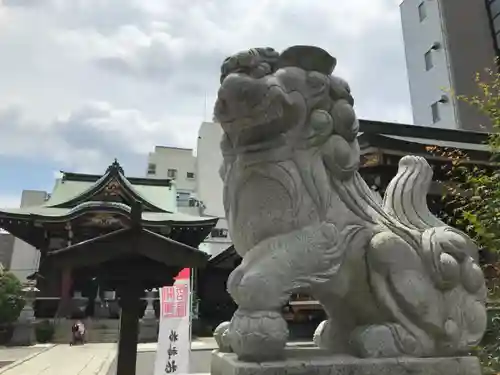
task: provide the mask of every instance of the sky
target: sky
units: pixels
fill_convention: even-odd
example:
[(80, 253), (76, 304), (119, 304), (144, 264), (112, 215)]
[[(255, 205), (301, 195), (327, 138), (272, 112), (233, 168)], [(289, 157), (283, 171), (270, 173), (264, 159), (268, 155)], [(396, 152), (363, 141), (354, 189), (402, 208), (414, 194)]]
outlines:
[(349, 81), (356, 102), (355, 107), (359, 118), (406, 123), (412, 122), (398, 0), (72, 0), (0, 0), (0, 207), (18, 207), (22, 189), (51, 191), (59, 170), (88, 173), (103, 173), (116, 157), (130, 176), (145, 176), (148, 154), (157, 145), (194, 148), (196, 144), (198, 128), (202, 121), (212, 119), (212, 109), (219, 82), (219, 67), (224, 58), (233, 53), (253, 47), (272, 47), (280, 51), (292, 45), (307, 44), (324, 48), (338, 59), (335, 73)]

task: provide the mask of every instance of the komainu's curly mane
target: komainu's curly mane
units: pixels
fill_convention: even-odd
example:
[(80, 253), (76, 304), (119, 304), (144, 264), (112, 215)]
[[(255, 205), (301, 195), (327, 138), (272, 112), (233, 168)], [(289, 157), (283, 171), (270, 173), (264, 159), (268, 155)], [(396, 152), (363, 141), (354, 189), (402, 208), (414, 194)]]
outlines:
[(478, 249), (471, 239), (461, 232), (446, 225), (430, 212), (425, 202), (433, 171), (423, 158), (408, 156), (401, 159), (398, 173), (388, 186), (383, 201), (367, 185), (358, 172), (360, 153), (357, 136), (360, 127), (353, 108), (354, 101), (348, 83), (332, 74), (337, 60), (319, 47), (294, 46), (281, 53), (269, 48), (257, 48), (241, 52), (226, 59), (221, 67), (221, 84), (213, 113), (225, 132), (221, 145), (224, 161), (220, 171), (224, 184), (224, 205), (235, 249), (244, 258), (228, 279), (228, 290), (238, 307), (232, 321), (219, 327), (215, 335), (221, 350), (235, 351), (241, 359), (256, 361), (281, 358), (289, 331), (279, 311), (293, 292), (308, 292), (322, 304), (330, 318), (316, 330), (315, 343), (332, 353), (365, 357), (430, 356), (447, 356), (466, 352), (481, 339), (486, 326), (484, 277), (478, 264)]

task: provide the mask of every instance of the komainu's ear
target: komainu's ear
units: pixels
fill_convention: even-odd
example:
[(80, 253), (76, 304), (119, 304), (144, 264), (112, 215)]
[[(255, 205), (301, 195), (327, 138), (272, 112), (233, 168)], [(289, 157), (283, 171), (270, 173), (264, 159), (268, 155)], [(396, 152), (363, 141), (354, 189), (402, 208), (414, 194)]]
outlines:
[(311, 46), (303, 46), (299, 45), (290, 47), (281, 53), (277, 65), (278, 69), (289, 66), (298, 67), (306, 71), (316, 71), (328, 75), (332, 74), (336, 66), (337, 60), (327, 52), (319, 47)]

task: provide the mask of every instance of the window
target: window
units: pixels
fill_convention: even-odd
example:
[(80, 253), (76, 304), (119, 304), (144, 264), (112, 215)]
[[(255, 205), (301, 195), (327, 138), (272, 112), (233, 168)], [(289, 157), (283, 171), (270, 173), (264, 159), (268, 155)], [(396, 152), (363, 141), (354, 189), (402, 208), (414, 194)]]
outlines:
[(434, 102), (431, 106), (432, 119), (433, 123), (436, 123), (440, 121), (439, 107), (439, 103), (437, 101), (435, 104)]
[(190, 198), (189, 201), (189, 207), (199, 207), (200, 205), (199, 206), (199, 201), (195, 198)]
[(180, 201), (188, 201), (190, 198), (191, 194), (186, 192), (178, 192), (177, 195), (177, 200)]
[(178, 192), (177, 195), (177, 206), (180, 207), (187, 207), (191, 206), (191, 194), (187, 192)]
[(170, 178), (175, 179), (177, 176), (177, 169), (168, 169), (167, 174), (168, 178)]
[(227, 229), (217, 228), (213, 228), (211, 231), (211, 237), (226, 238), (228, 237), (228, 231)]
[(425, 65), (426, 71), (428, 71), (433, 67), (432, 56), (432, 50), (431, 52), (430, 50), (426, 52), (424, 56), (425, 61)]
[(418, 11), (419, 17), (420, 22), (421, 22), (427, 17), (425, 3), (423, 2), (421, 2), (418, 7)]
[(191, 172), (187, 172), (186, 176), (187, 176), (188, 179), (194, 179), (195, 177), (195, 173)]
[(494, 0), (489, 3), (489, 6), (492, 19), (499, 15), (500, 13), (500, 1), (498, 0)]
[(148, 169), (147, 173), (148, 175), (152, 175), (156, 174), (156, 164), (152, 163), (149, 163), (148, 165)]
[(500, 16), (498, 16), (493, 18), (493, 30), (495, 34), (499, 33), (500, 31)]

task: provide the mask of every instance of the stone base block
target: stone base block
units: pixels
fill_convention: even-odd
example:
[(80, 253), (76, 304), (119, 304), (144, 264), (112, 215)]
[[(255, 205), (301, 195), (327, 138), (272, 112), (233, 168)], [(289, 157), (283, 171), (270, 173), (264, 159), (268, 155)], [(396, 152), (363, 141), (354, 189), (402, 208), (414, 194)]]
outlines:
[(221, 353), (215, 350), (212, 355), (211, 368), (211, 375), (283, 375), (287, 374), (304, 375), (411, 375), (481, 375), (481, 369), (477, 357), (422, 358), (363, 359), (346, 356), (332, 356), (316, 348), (287, 349), (285, 359), (281, 361), (258, 363), (250, 363), (239, 361), (234, 353)]
[(154, 342), (158, 342), (158, 336), (159, 322), (156, 318), (154, 319), (142, 319), (140, 322), (140, 326), (138, 340), (141, 343)]
[(25, 322), (17, 322), (14, 328), (13, 335), (9, 343), (10, 345), (17, 346), (28, 346), (32, 345), (36, 343), (35, 326), (33, 321), (29, 321)]

